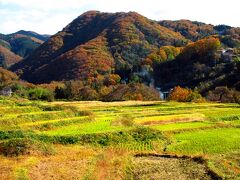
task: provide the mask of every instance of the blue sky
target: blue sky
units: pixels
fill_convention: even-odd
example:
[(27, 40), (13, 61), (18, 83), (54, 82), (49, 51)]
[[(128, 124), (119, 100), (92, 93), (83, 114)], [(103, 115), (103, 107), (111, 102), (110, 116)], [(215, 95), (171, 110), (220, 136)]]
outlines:
[(22, 29), (25, 30), (30, 30), (44, 34), (54, 34), (59, 31), (82, 13), (89, 10), (98, 10), (104, 12), (122, 12), (135, 11), (153, 20), (173, 20), (186, 19), (195, 20), (216, 25), (219, 24), (225, 24), (237, 27), (240, 27), (240, 0), (165, 0), (0, 0), (0, 33), (6, 34), (15, 32)]

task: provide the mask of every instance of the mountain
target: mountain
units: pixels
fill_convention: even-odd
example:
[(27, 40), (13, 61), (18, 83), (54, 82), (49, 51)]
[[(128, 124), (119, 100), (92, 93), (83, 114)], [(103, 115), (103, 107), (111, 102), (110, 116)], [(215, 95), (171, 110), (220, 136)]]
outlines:
[(10, 83), (11, 82), (15, 81), (19, 79), (17, 75), (16, 74), (1, 67), (0, 68), (0, 83), (1, 85)]
[(230, 88), (234, 88), (240, 91), (240, 48), (230, 48), (225, 49), (221, 47), (221, 43), (218, 36), (211, 36), (206, 38), (205, 38), (189, 44), (182, 49), (180, 54), (172, 60), (160, 63), (156, 63), (154, 69), (154, 75), (155, 83), (163, 89), (169, 89), (179, 85), (183, 87), (196, 88), (203, 94), (205, 94), (210, 90), (212, 90), (220, 86), (226, 86)]
[(96, 11), (90, 11), (81, 15), (74, 20), (61, 31), (51, 37), (31, 54), (19, 62), (13, 65), (10, 69), (15, 72), (23, 79), (33, 83), (48, 83), (52, 81), (79, 80), (85, 86), (89, 86), (94, 89), (98, 89), (103, 86), (113, 85), (120, 82), (123, 83), (138, 82), (143, 83), (168, 90), (173, 87), (179, 85), (192, 88), (197, 87), (203, 92), (213, 89), (218, 86), (222, 86), (226, 85), (233, 88), (239, 86), (240, 82), (239, 70), (240, 52), (239, 48), (240, 36), (239, 28), (235, 28), (224, 25), (215, 26), (202, 23), (185, 20), (175, 21), (163, 21), (159, 22), (148, 19), (135, 12), (121, 13), (103, 13)]
[(168, 45), (181, 46), (186, 44), (189, 41), (179, 33), (173, 31), (160, 25), (156, 22), (148, 19), (134, 12), (124, 13), (103, 13), (96, 11), (89, 11), (78, 17), (61, 31), (56, 34), (38, 48), (29, 56), (19, 63), (15, 64), (11, 69), (17, 72), (21, 72), (21, 78), (31, 82), (38, 83), (49, 82), (54, 80), (56, 81), (77, 79), (80, 80), (90, 80), (98, 76), (104, 76), (113, 73), (119, 74), (122, 79), (129, 79), (130, 73), (139, 71), (146, 56), (160, 47)]
[(8, 67), (17, 62), (21, 59), (28, 56), (29, 54), (47, 40), (50, 37), (47, 35), (41, 35), (31, 31), (24, 31), (22, 30), (15, 33), (6, 35), (2, 34), (0, 34), (0, 66), (3, 66)]
[(210, 24), (206, 24), (201, 22), (185, 20), (181, 20), (175, 21), (163, 20), (165, 21), (160, 21), (159, 24), (176, 32), (178, 32), (186, 38), (191, 40), (192, 41), (196, 41), (208, 36), (213, 35), (220, 35), (221, 42), (226, 46), (231, 48), (236, 47), (240, 47), (240, 28), (231, 27), (226, 25), (220, 25), (214, 26)]
[(22, 34), (20, 35), (26, 35), (26, 36), (35, 38), (40, 40), (44, 42), (49, 39), (50, 35), (45, 35), (47, 34), (42, 35), (32, 31), (29, 31), (21, 30), (17, 32), (10, 35)]
[(23, 58), (19, 56), (10, 51), (9, 49), (5, 47), (0, 45), (0, 67), (9, 67), (14, 64), (18, 62)]

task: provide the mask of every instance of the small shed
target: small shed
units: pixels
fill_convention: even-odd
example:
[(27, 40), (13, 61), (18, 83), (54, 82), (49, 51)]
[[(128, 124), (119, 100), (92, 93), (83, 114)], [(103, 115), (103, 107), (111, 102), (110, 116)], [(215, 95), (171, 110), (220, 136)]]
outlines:
[(159, 91), (160, 99), (165, 100), (167, 99), (170, 93), (169, 91), (161, 91), (161, 88), (158, 87), (155, 89)]
[(165, 100), (169, 97), (170, 92), (168, 91), (165, 91), (160, 93), (162, 94), (162, 99)]
[(0, 91), (0, 95), (5, 96), (11, 96), (12, 94), (12, 89), (9, 87), (5, 87)]

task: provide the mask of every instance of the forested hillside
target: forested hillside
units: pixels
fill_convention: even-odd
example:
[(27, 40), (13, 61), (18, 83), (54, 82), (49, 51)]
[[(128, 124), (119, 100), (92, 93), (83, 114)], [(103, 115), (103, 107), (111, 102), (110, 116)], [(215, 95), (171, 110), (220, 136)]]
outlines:
[(220, 85), (239, 90), (239, 65), (240, 57), (239, 53), (240, 35), (240, 29), (224, 25), (213, 26), (198, 22), (192, 22), (187, 20), (173, 21), (163, 21), (159, 22), (148, 19), (135, 12), (123, 13), (103, 13), (96, 11), (90, 11), (81, 15), (74, 20), (61, 31), (53, 36), (21, 61), (14, 65), (10, 69), (17, 73), (21, 78), (32, 83), (49, 83), (53, 81), (76, 81), (83, 87), (89, 88), (87, 92), (96, 91), (101, 94), (102, 89), (106, 88), (103, 94), (113, 91), (111, 86), (115, 86), (119, 84), (141, 83), (167, 91), (176, 86), (181, 86), (189, 88), (196, 89), (205, 95), (209, 90), (213, 90)]
[(159, 24), (172, 30), (180, 33), (185, 37), (190, 40), (195, 41), (211, 35), (221, 35), (219, 36), (224, 46), (225, 46), (233, 48), (236, 47), (240, 47), (240, 28), (236, 28), (225, 25), (220, 25), (214, 26), (210, 24), (207, 24), (195, 21), (184, 20), (180, 20), (178, 21), (160, 21)]
[(134, 12), (124, 13), (115, 13), (113, 14), (90, 11), (82, 15), (77, 18), (60, 32), (53, 36), (30, 56), (25, 59), (13, 67), (13, 71), (22, 71), (21, 77), (31, 82), (49, 82), (53, 80), (70, 80), (74, 79), (83, 80), (89, 80), (112, 74), (119, 74), (121, 78), (127, 81), (130, 79), (134, 72), (139, 72), (146, 57), (152, 52), (163, 46), (169, 45), (178, 46), (183, 46), (189, 41), (180, 34), (159, 25), (158, 23), (148, 19)]
[(2, 34), (0, 34), (0, 66), (5, 67), (9, 67), (19, 61), (23, 58), (27, 57), (29, 54), (47, 40), (50, 37), (47, 35), (41, 35), (34, 32), (21, 30), (15, 33), (6, 35)]

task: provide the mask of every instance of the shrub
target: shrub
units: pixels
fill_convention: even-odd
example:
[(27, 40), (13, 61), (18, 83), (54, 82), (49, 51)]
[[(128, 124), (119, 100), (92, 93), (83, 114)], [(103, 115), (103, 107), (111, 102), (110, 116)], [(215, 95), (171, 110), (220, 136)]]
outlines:
[(104, 85), (108, 86), (113, 85), (115, 85), (119, 83), (121, 79), (121, 77), (119, 75), (115, 74), (110, 74), (107, 76), (105, 76), (104, 81)]
[(79, 92), (84, 86), (82, 81), (68, 81), (64, 82), (64, 84), (60, 84), (56, 87), (54, 93), (55, 91), (55, 98), (58, 99), (77, 99), (79, 96)]
[(58, 99), (69, 99), (71, 97), (71, 93), (70, 89), (68, 89), (65, 87), (56, 87), (54, 93), (55, 91), (55, 98)]
[(223, 87), (216, 87), (215, 90), (211, 91), (208, 92), (207, 99), (211, 101), (216, 101), (226, 103), (240, 103), (240, 92), (232, 89), (227, 88), (229, 87), (225, 87), (221, 86)]
[(1, 67), (0, 68), (0, 84), (4, 84), (9, 83), (13, 81), (18, 80), (18, 76), (14, 73), (5, 69)]
[(26, 140), (20, 139), (12, 139), (1, 143), (0, 146), (0, 153), (5, 155), (6, 156), (15, 156), (22, 155), (27, 153), (28, 146), (30, 146), (30, 142)]
[(168, 99), (168, 100), (172, 101), (185, 102), (200, 102), (204, 101), (204, 100), (201, 95), (197, 91), (193, 91), (189, 89), (183, 88), (179, 86), (176, 87), (171, 91), (169, 96)]
[(163, 137), (162, 132), (146, 127), (139, 127), (135, 129), (130, 132), (130, 134), (134, 139), (135, 141), (140, 142), (147, 142), (152, 140), (163, 139), (164, 139), (164, 135)]
[(46, 89), (41, 88), (37, 87), (38, 88), (30, 89), (28, 91), (28, 95), (29, 99), (34, 100), (42, 100), (53, 101), (54, 99), (54, 94), (53, 92)]
[[(84, 100), (88, 101), (95, 100), (99, 100), (99, 95), (97, 91), (91, 86), (84, 86), (82, 81), (66, 81), (64, 86), (60, 86), (56, 87), (55, 92), (55, 98), (58, 99), (78, 100)], [(103, 89), (103, 94), (105, 93)]]
[(89, 87), (85, 87), (81, 89), (80, 88), (79, 95), (79, 99), (82, 100), (90, 101), (93, 100), (98, 100), (99, 98), (99, 96), (97, 92), (95, 91), (97, 90), (92, 89)]
[(195, 91), (191, 91), (188, 97), (187, 98), (187, 102), (194, 102), (199, 103), (206, 102), (205, 98), (203, 98), (201, 94), (199, 92)]
[(18, 138), (14, 139), (11, 139), (0, 143), (0, 154), (2, 154), (6, 156), (16, 156), (29, 154), (34, 153), (40, 153), (45, 155), (54, 153), (54, 151), (51, 145), (47, 144), (37, 141), (31, 140), (26, 138), (20, 139), (22, 138)]
[(236, 91), (233, 96), (236, 103), (240, 104), (240, 92)]
[(39, 107), (41, 110), (46, 111), (61, 111), (65, 109), (68, 109), (64, 107), (63, 106), (57, 105), (52, 106), (48, 105), (47, 106), (45, 105), (40, 105), (36, 104), (35, 106)]
[(152, 101), (161, 99), (160, 98), (159, 93), (153, 88), (147, 86), (143, 84), (137, 83), (133, 83), (126, 85), (122, 84), (117, 86), (116, 87), (112, 92), (108, 94), (104, 100), (105, 101), (120, 101), (135, 100)]
[(14, 93), (15, 94), (16, 94), (21, 97), (28, 98), (27, 89), (26, 87), (20, 84), (16, 83), (17, 84), (13, 84), (12, 87), (11, 87)]
[(98, 94), (99, 92), (99, 96), (102, 97), (100, 98), (104, 100), (105, 97), (113, 91), (114, 86), (110, 86), (106, 87), (108, 86), (104, 86), (99, 90)]
[(21, 81), (13, 81), (10, 86), (12, 90), (14, 93), (14, 95), (19, 96), (25, 98), (27, 98), (31, 100), (42, 100), (53, 101), (54, 99), (54, 93), (52, 90), (38, 86), (27, 82)]
[(64, 87), (64, 84), (60, 82), (56, 82), (54, 81), (48, 84), (43, 84), (37, 85), (40, 87), (44, 89), (48, 89), (48, 90), (53, 92), (53, 90), (54, 92), (57, 87)]
[(132, 116), (128, 115), (124, 115), (118, 118), (114, 121), (113, 120), (112, 125), (118, 125), (129, 126), (133, 126), (134, 124), (134, 118)]
[(15, 130), (17, 131), (0, 131), (0, 140), (4, 140), (12, 138), (23, 138), (25, 136), (24, 132), (20, 130)]
[(189, 96), (191, 92), (189, 89), (183, 88), (179, 86), (176, 87), (171, 91), (169, 96), (168, 99), (168, 100), (182, 102), (187, 102)]

